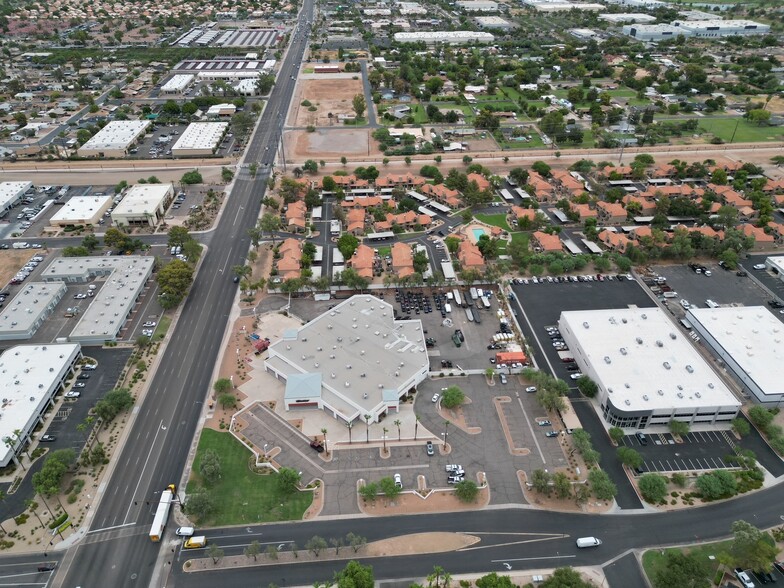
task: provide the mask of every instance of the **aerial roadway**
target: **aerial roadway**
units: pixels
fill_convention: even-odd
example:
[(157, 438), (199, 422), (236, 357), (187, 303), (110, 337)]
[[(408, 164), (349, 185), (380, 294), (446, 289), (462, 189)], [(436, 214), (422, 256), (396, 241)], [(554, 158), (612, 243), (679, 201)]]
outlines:
[[(232, 280), (231, 266), (244, 263), (250, 242), (247, 230), (256, 224), (281, 132), (281, 127), (294, 91), (297, 71), (307, 45), (308, 36), (307, 23), (313, 21), (313, 0), (305, 0), (299, 19), (299, 32), (295, 34), (281, 66), (281, 72), (246, 151), (246, 162), (259, 162), (259, 172), (255, 178), (246, 173), (239, 174), (211, 239), (201, 266), (144, 401), (138, 409), (134, 423), (119, 454), (111, 477), (104, 485), (91, 491), (101, 493), (100, 503), (89, 522), (90, 529), (86, 536), (60, 560), (54, 586), (80, 587), (107, 586), (115, 587), (164, 585), (170, 569), (172, 551), (164, 549), (173, 532), (159, 543), (150, 541), (150, 528), (161, 493), (170, 484), (179, 484), (203, 408), (237, 286)], [(48, 555), (57, 559), (56, 552)]]

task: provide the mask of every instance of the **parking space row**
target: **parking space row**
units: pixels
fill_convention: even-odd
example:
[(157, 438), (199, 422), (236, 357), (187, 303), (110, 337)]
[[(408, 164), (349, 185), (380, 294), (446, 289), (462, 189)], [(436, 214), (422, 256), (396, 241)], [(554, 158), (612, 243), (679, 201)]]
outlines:
[(675, 457), (671, 458), (656, 460), (645, 460), (637, 473), (653, 473), (666, 472), (689, 471), (701, 471), (723, 469), (730, 469), (738, 467), (732, 464), (729, 464), (719, 457), (697, 458), (680, 458)]
[[(681, 437), (683, 444), (699, 444), (726, 443), (727, 439), (725, 435), (722, 431), (693, 431)], [(646, 433), (647, 439), (654, 445), (675, 445), (676, 441), (672, 435), (668, 433)], [(647, 445), (647, 443), (642, 443), (638, 437), (631, 435), (623, 438), (622, 443), (627, 446), (638, 446)]]

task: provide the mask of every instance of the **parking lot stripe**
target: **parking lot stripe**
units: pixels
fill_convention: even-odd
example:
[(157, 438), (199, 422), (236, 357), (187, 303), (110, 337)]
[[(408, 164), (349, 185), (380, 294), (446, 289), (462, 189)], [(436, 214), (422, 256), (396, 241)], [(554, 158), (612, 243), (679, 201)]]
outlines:
[(518, 395), (517, 399), (519, 404), (527, 423), (533, 439), (542, 460), (542, 462), (546, 464), (547, 462), (535, 433), (529, 417), (523, 405), (521, 398)]

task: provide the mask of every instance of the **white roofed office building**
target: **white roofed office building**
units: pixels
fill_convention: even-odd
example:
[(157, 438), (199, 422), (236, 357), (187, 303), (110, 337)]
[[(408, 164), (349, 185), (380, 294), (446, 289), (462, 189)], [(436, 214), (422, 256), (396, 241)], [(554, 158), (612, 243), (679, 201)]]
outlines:
[(45, 412), (54, 405), (55, 396), (65, 390), (65, 381), (73, 375), (82, 356), (80, 344), (55, 344), (53, 345), (23, 345), (12, 347), (0, 355), (0, 373), (5, 374), (0, 380), (0, 390), (3, 400), (0, 410), (0, 439), (17, 441), (8, 445), (5, 441), (0, 447), (0, 467), (7, 467), (25, 447), (30, 440), (37, 426), (43, 422)]
[(498, 3), (490, 0), (459, 0), (454, 4), (459, 8), (468, 12), (498, 12)]
[(265, 370), (286, 382), (284, 400), (286, 410), (322, 409), (344, 423), (362, 422), (365, 414), (371, 416), (370, 422), (378, 422), (381, 416), (399, 410), (400, 399), (428, 376), (429, 363), (421, 320), (395, 320), (393, 306), (371, 295), (355, 295), (300, 328), (284, 331), (283, 338), (269, 347), (269, 356), (265, 363)]
[(74, 283), (85, 283), (94, 279), (96, 295), (90, 299), (89, 305), (83, 310), (80, 318), (68, 337), (70, 341), (79, 342), (85, 345), (100, 345), (107, 341), (115, 340), (138, 302), (152, 273), (155, 261), (153, 257), (137, 256), (112, 256), (108, 257), (62, 257), (54, 259), (42, 273), (41, 278), (48, 281)]
[(112, 196), (77, 196), (69, 199), (50, 219), (50, 225), (58, 227), (82, 225), (95, 225), (102, 218), (104, 214), (112, 205)]
[(178, 139), (172, 148), (172, 155), (175, 157), (184, 157), (210, 155), (214, 154), (228, 128), (228, 122), (201, 122), (190, 124)]
[(773, 271), (781, 281), (784, 281), (784, 256), (770, 256), (765, 259), (765, 264), (768, 269)]
[(129, 149), (143, 136), (151, 123), (147, 120), (138, 120), (136, 121), (111, 121), (78, 149), (78, 155), (82, 157), (123, 157), (127, 155)]
[(161, 93), (170, 95), (175, 94), (180, 94), (188, 88), (193, 82), (196, 77), (192, 74), (174, 74), (161, 88)]
[(132, 186), (128, 191), (123, 199), (111, 213), (113, 225), (125, 227), (144, 225), (154, 227), (163, 219), (166, 210), (174, 197), (174, 184), (141, 184)]
[(740, 403), (721, 379), (660, 308), (627, 308), (606, 310), (562, 312), (559, 322), (559, 329), (582, 373), (594, 380), (599, 387), (597, 398), (606, 425), (633, 430), (667, 426), (672, 418), (692, 425), (729, 425), (740, 409)]
[(727, 370), (746, 392), (756, 401), (769, 407), (776, 406), (784, 399), (784, 364), (781, 359), (782, 342), (784, 338), (784, 324), (764, 306), (745, 307), (692, 308), (687, 313), (687, 318), (703, 341), (724, 364)]
[(25, 285), (4, 308), (0, 309), (0, 340), (26, 340), (32, 337), (47, 317), (51, 315), (59, 301), (63, 298), (67, 291), (65, 284), (61, 282), (37, 282)]
[(428, 44), (442, 43), (454, 45), (473, 43), (492, 43), (495, 38), (491, 33), (470, 31), (422, 31), (420, 32), (401, 32), (395, 33), (394, 38), (396, 42), (407, 43), (424, 42)]
[(4, 182), (0, 183), (0, 218), (4, 215), (20, 202), (23, 198), (27, 191), (31, 189), (33, 185), (30, 181), (15, 181), (13, 182)]

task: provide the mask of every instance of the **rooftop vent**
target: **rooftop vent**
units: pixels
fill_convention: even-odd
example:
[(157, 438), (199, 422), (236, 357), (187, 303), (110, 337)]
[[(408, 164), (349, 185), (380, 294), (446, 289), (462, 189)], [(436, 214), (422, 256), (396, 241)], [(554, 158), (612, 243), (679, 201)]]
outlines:
[(346, 369), (350, 369), (352, 368), (351, 364), (346, 364)]
[(695, 392), (695, 396), (698, 398), (701, 398), (701, 393), (699, 392)]
[(366, 377), (366, 373), (362, 373), (360, 376), (361, 378), (365, 378)]
[(682, 399), (684, 396), (682, 392), (678, 392), (677, 394), (678, 398)]
[(664, 368), (668, 370), (671, 369), (671, 366), (669, 362), (665, 361), (663, 364)]
[(638, 337), (637, 336), (636, 341), (638, 344), (642, 344), (643, 342), (642, 338)]
[(663, 347), (663, 342), (661, 340), (657, 340), (656, 342), (656, 346), (659, 347)]
[(646, 401), (650, 400), (649, 399), (648, 395), (643, 395), (643, 399)]
[(621, 319), (623, 324), (626, 324), (628, 322), (626, 318), (623, 318)]
[(708, 388), (713, 389), (715, 388), (713, 387), (715, 387), (713, 383), (708, 383)]
[(625, 347), (621, 347), (623, 348), (620, 348), (620, 353), (623, 355), (627, 355), (628, 352), (627, 351)]
[(641, 316), (641, 317), (643, 320), (647, 320), (647, 315), (643, 313)]
[(677, 338), (676, 334), (671, 332), (669, 335), (672, 340), (675, 340)]
[(344, 384), (346, 388), (350, 387), (350, 382), (346, 381)]
[(690, 365), (686, 365), (686, 371), (690, 373), (694, 373), (694, 368)]
[(657, 393), (659, 396), (663, 396), (664, 394), (663, 390), (659, 389), (658, 388)]
[(624, 401), (627, 406), (631, 404), (630, 400), (628, 399), (627, 399)]
[(611, 360), (609, 356), (605, 356), (604, 359), (604, 361), (608, 364), (612, 363), (611, 362)]
[(589, 325), (587, 321), (585, 322), (583, 322), (583, 327), (586, 329), (590, 328), (589, 327)]

